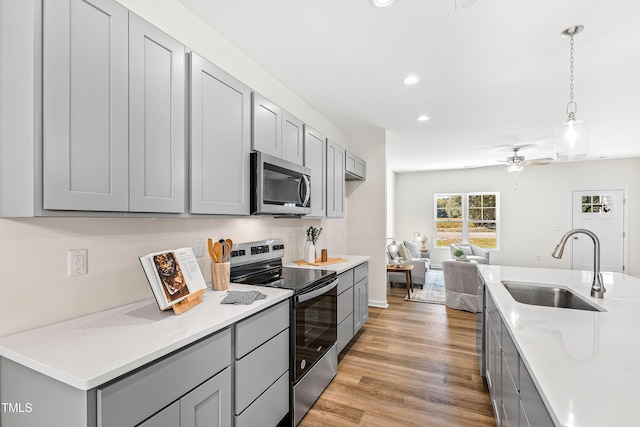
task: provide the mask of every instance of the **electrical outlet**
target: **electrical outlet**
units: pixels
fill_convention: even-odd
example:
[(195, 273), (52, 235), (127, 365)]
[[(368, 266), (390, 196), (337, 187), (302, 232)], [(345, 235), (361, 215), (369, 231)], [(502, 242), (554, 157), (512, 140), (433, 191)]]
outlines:
[(202, 239), (198, 239), (194, 240), (194, 252), (196, 257), (200, 257), (204, 256), (204, 240)]
[(86, 275), (88, 271), (88, 249), (78, 249), (74, 250), (68, 250), (68, 276)]

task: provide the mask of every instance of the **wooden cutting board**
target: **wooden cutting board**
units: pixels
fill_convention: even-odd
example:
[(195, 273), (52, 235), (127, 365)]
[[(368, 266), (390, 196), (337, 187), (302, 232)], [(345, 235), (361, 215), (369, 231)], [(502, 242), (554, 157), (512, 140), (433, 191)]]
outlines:
[(302, 266), (303, 265), (320, 266), (324, 266), (339, 263), (346, 262), (349, 260), (342, 258), (333, 258), (329, 257), (328, 256), (327, 261), (322, 262), (320, 258), (316, 258), (316, 262), (312, 263), (309, 263), (303, 260), (299, 260), (295, 261), (298, 265)]

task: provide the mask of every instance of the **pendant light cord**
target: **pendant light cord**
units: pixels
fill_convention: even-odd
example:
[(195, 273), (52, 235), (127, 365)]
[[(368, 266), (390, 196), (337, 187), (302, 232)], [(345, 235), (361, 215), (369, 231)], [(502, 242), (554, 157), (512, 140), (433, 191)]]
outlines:
[[(570, 93), (570, 100), (567, 106), (567, 113), (570, 120), (575, 120), (575, 115), (577, 112), (577, 104), (574, 100), (574, 92), (573, 94), (574, 86), (574, 38), (572, 33), (570, 36), (570, 87), (569, 85)], [(573, 109), (570, 108), (573, 107)]]

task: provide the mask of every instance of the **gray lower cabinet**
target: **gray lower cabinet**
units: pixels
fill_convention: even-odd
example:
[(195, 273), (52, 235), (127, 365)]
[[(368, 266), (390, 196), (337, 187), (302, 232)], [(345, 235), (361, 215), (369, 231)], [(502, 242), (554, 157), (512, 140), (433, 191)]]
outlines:
[(333, 141), (327, 140), (326, 147), (327, 145), (327, 185), (326, 183), (327, 206), (326, 217), (344, 217), (345, 173), (344, 167), (345, 157), (345, 149)]
[(353, 268), (341, 273), (338, 277), (339, 282), (338, 286), (337, 315), (338, 326), (337, 335), (337, 348), (338, 352), (342, 351), (355, 335), (356, 335), (368, 318), (368, 262), (365, 262)]
[(485, 291), (484, 329), (485, 333), (485, 374), (498, 427), (531, 426), (541, 427), (554, 426), (553, 421), (541, 398), (539, 393), (508, 331), (504, 325), (496, 306), (490, 294)]
[(326, 176), (326, 138), (321, 134), (309, 126), (305, 125), (304, 130), (304, 166), (311, 168), (311, 212), (307, 217), (326, 217), (326, 193), (327, 195), (326, 185), (327, 181)]
[(290, 346), (289, 323), (289, 300), (278, 304), (236, 324), (235, 329), (235, 393), (234, 410), (236, 427), (276, 426), (289, 411), (289, 350)]
[(251, 129), (250, 121), (251, 93), (249, 87), (195, 53), (190, 53), (191, 70), (190, 89), (191, 98), (190, 131), (190, 212), (197, 214), (249, 215), (250, 211), (249, 165), (250, 159)]
[(231, 368), (229, 367), (224, 370), (161, 411), (137, 426), (140, 427), (219, 427), (231, 425), (231, 413), (230, 409), (231, 403), (230, 391), (231, 383)]
[[(232, 330), (227, 328), (112, 381), (87, 391), (80, 390), (6, 359), (0, 357), (0, 394), (5, 402), (30, 402), (34, 410), (28, 414), (0, 412), (0, 425), (8, 427), (38, 427), (48, 425), (57, 425), (63, 420), (66, 427), (129, 427), (141, 425), (148, 426), (230, 426), (232, 422)], [(177, 408), (181, 422), (175, 423)]]

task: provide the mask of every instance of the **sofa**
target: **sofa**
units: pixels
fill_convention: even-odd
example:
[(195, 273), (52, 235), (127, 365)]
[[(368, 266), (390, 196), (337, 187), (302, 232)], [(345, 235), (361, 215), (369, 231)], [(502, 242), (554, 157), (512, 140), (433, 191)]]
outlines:
[[(422, 287), (426, 282), (426, 278), (431, 266), (430, 259), (426, 258), (422, 258), (418, 245), (413, 242), (407, 241), (402, 241), (399, 243), (392, 241), (387, 247), (387, 259), (389, 264), (393, 263), (394, 259), (403, 258), (406, 264), (410, 264), (415, 267), (411, 271), (411, 278), (413, 285), (419, 285)], [(401, 272), (399, 273), (388, 273), (389, 282), (406, 284), (405, 273)]]
[(456, 249), (462, 249), (465, 253), (465, 258), (471, 261), (475, 261), (479, 264), (490, 264), (490, 252), (478, 246), (467, 243), (456, 243), (450, 245), (451, 257), (456, 258), (454, 254)]

